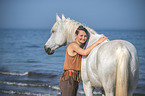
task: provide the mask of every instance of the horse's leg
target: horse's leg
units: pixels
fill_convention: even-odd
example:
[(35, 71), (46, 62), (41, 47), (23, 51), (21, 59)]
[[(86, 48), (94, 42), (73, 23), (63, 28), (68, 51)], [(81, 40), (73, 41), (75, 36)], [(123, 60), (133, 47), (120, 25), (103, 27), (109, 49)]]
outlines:
[(114, 88), (112, 86), (111, 88), (112, 84), (110, 87), (110, 84), (105, 84), (107, 85), (103, 86), (105, 91), (105, 96), (114, 96)]
[(105, 91), (104, 90), (100, 90), (102, 91), (102, 96), (105, 96)]
[[(116, 69), (115, 64), (113, 61), (116, 61), (111, 58), (112, 61), (110, 62), (105, 63), (104, 61), (102, 61), (102, 62), (99, 67), (99, 74), (101, 74), (100, 77), (101, 82), (102, 80), (102, 85), (105, 92), (105, 96), (114, 96), (115, 90), (115, 82), (116, 78), (115, 80), (116, 76), (116, 71), (115, 67)], [(113, 66), (108, 66), (112, 64), (113, 64), (115, 65)], [(104, 57), (106, 56), (100, 56), (100, 58)], [(101, 59), (103, 60), (105, 59)]]
[(84, 56), (82, 56), (82, 58), (81, 65), (82, 63), (81, 68), (81, 73), (83, 84), (84, 91), (86, 96), (93, 96), (93, 89), (90, 82), (88, 78), (87, 71), (86, 67), (87, 69), (86, 64), (87, 66), (86, 61), (86, 57)]
[(86, 96), (93, 96), (93, 89), (94, 89), (91, 85), (90, 81), (86, 81), (88, 82), (83, 82), (83, 86), (84, 90)]
[[(99, 69), (98, 67), (99, 71), (98, 73), (102, 75), (99, 76), (102, 83), (103, 88), (105, 92), (105, 96), (114, 96), (115, 90), (115, 79), (116, 81), (115, 77), (116, 79), (116, 74), (115, 63), (113, 61), (116, 61), (111, 58), (112, 61), (111, 62), (106, 62), (108, 63), (103, 62), (106, 60), (102, 59), (102, 58), (106, 56), (100, 56), (101, 59), (98, 60), (103, 60), (98, 62), (102, 62), (100, 65), (99, 67), (98, 65)], [(108, 65), (112, 65), (110, 64), (114, 64), (114, 67), (113, 65), (111, 66)], [(110, 59), (109, 57), (108, 61)]]

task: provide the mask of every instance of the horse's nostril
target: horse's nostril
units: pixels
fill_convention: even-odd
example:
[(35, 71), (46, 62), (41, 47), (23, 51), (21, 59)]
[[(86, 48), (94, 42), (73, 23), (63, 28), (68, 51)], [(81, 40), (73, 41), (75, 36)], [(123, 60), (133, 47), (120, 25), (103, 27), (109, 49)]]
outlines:
[(48, 55), (52, 55), (54, 52), (55, 51), (50, 48), (46, 48), (46, 46), (44, 46), (45, 51)]
[(48, 50), (48, 48), (47, 50), (46, 45), (44, 45), (44, 48), (47, 53)]
[(51, 52), (51, 48), (48, 48), (47, 51), (50, 52)]
[(46, 47), (46, 45), (44, 45), (44, 50)]

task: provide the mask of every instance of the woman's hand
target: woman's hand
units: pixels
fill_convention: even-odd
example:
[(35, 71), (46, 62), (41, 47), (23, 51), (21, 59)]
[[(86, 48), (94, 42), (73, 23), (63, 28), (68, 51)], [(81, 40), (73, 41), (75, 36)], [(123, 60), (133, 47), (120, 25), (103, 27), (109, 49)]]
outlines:
[(104, 36), (102, 37), (97, 41), (99, 44), (108, 39), (108, 37)]

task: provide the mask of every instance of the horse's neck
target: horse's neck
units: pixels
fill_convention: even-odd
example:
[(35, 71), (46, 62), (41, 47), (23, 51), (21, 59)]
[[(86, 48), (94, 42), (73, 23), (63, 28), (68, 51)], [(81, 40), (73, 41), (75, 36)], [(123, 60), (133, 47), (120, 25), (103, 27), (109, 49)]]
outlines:
[(65, 28), (66, 36), (67, 40), (67, 44), (71, 43), (71, 42), (75, 41), (75, 32), (77, 28), (82, 24), (71, 20), (69, 20), (66, 25)]
[(88, 47), (94, 43), (98, 40), (99, 40), (100, 37), (102, 37), (102, 35), (96, 34), (94, 35), (90, 35), (90, 37), (87, 47)]
[(92, 29), (91, 29), (87, 27), (88, 32), (89, 30), (90, 36), (89, 41), (87, 47), (88, 47), (94, 43), (101, 37), (104, 35), (97, 34), (97, 32)]

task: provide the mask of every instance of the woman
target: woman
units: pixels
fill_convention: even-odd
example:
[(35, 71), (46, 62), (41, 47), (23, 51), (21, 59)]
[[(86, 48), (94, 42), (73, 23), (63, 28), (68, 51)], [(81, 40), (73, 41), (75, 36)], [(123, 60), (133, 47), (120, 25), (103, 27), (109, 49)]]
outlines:
[(75, 37), (76, 37), (75, 41), (69, 44), (66, 50), (65, 60), (64, 64), (64, 68), (62, 77), (60, 79), (60, 85), (61, 95), (64, 96), (76, 96), (78, 88), (78, 85), (81, 79), (80, 80), (81, 64), (81, 56), (84, 55), (88, 55), (94, 47), (106, 40), (108, 39), (108, 38), (104, 36), (105, 37), (102, 37), (96, 42), (87, 48), (85, 49), (82, 48), (85, 47), (85, 43), (86, 45), (89, 38), (89, 34), (87, 30), (82, 26), (79, 26), (76, 31), (75, 33)]

